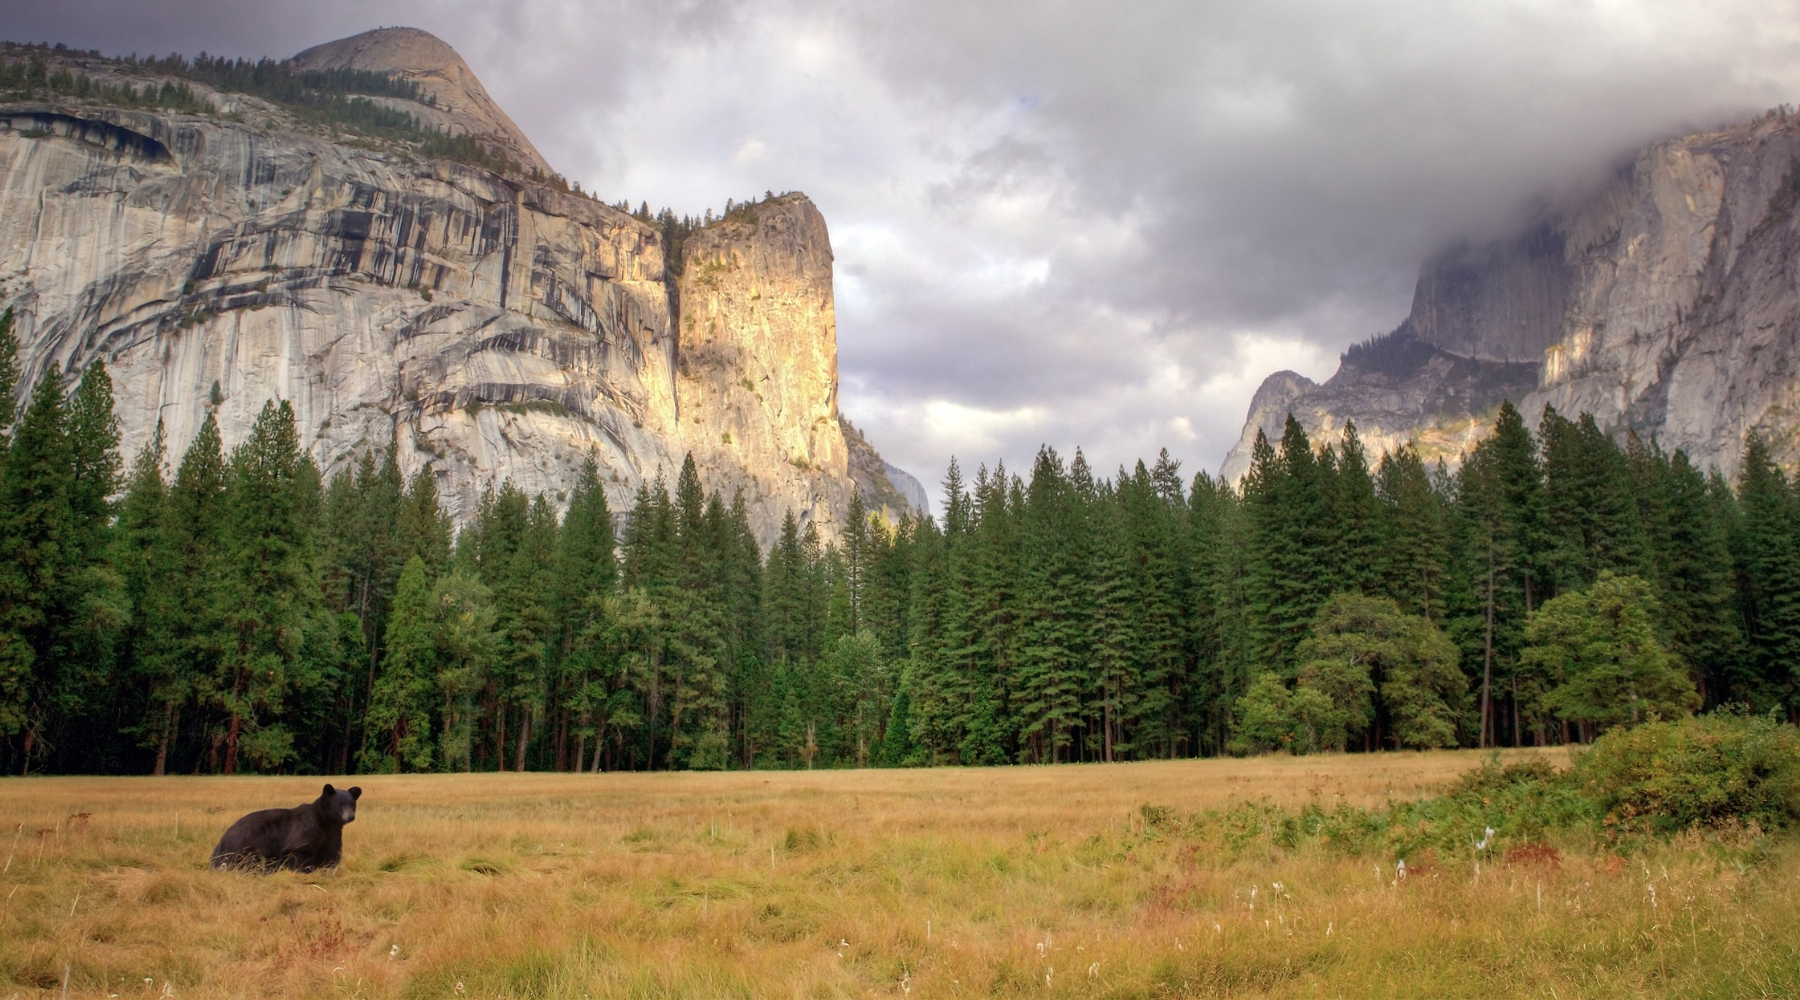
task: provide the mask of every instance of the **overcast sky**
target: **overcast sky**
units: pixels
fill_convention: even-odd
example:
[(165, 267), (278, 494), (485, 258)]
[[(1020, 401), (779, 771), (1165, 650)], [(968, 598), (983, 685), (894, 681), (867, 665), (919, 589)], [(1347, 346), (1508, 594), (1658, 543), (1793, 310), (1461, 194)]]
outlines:
[(708, 2), (311, 0), (270, 4), (231, 0), (4, 0), (0, 37), (123, 52), (278, 56), (385, 24), (421, 27), (452, 43), (557, 170), (603, 196), (691, 213), (765, 191), (805, 190), (826, 215), (835, 249), (842, 408), (890, 460), (914, 472), (934, 492), (949, 456), (1024, 470), (1039, 443), (1083, 451), (1103, 471), (1167, 447), (1189, 473), (1221, 464), (1260, 380), (1283, 367), (1323, 380), (1347, 344), (1395, 327), (1406, 313), (1419, 260), (1453, 239), (1503, 234), (1543, 204), (1576, 197), (1643, 143), (1800, 100), (1800, 11), (1796, 2), (1610, 0), (999, 2), (972, 0)]

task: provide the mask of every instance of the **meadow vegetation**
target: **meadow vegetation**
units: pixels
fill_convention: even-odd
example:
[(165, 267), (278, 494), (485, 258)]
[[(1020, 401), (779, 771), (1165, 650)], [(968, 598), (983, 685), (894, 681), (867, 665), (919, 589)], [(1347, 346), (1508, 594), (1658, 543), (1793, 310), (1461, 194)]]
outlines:
[[(1800, 981), (1800, 845), (1752, 820), (1732, 818), (1665, 836), (1620, 832), (1588, 790), (1613, 779), (1557, 750), (1271, 757), (1030, 768), (701, 773), (370, 775), (339, 872), (252, 877), (211, 873), (204, 865), (213, 841), (242, 811), (313, 798), (318, 781), (296, 777), (43, 778), (1, 782), (0, 996), (163, 996), (597, 997), (602, 996), (1745, 996), (1792, 995)], [(1631, 732), (1703, 756), (1706, 734), (1689, 725)], [(1792, 730), (1739, 723), (1764, 748)], [(1793, 801), (1766, 815), (1785, 823)]]

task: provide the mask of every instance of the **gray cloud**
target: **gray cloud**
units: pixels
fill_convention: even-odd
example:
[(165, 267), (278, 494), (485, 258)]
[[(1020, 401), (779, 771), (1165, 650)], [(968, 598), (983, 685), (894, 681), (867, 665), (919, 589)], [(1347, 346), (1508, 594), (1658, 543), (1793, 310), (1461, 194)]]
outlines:
[(693, 211), (766, 190), (805, 189), (827, 214), (838, 255), (842, 404), (891, 459), (934, 481), (951, 453), (1023, 467), (1043, 440), (1109, 469), (1166, 446), (1193, 469), (1220, 461), (1260, 377), (1281, 366), (1324, 378), (1347, 343), (1391, 327), (1404, 315), (1419, 259), (1452, 239), (1500, 234), (1556, 199), (1573, 198), (1646, 141), (1750, 114), (1800, 93), (1800, 22), (1793, 2), (1643, 0), (1617, 3), (1266, 0), (1257, 4), (786, 0), (763, 3), (501, 3), (382, 0), (255, 6), (221, 0), (13, 0), (1, 32), (112, 52), (189, 51), (276, 56), (382, 24), (415, 24), (453, 43), (554, 165), (601, 194)]

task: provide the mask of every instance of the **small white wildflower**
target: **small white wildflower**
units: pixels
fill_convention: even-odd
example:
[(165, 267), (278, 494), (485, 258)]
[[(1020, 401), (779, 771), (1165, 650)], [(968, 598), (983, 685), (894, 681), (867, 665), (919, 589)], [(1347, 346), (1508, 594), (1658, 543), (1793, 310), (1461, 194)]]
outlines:
[(1088, 973), (1088, 978), (1093, 979), (1097, 978), (1100, 966), (1100, 963), (1096, 961), (1089, 966)]
[(400, 947), (397, 943), (392, 946), (388, 957), (390, 961), (398, 958), (400, 953)]

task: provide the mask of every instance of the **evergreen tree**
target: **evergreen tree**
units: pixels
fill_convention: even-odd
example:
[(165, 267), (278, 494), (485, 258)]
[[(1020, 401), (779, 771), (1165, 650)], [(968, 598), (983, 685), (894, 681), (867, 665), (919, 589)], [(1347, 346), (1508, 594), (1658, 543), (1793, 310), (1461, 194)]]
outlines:
[(424, 563), (428, 577), (435, 579), (445, 571), (450, 559), (452, 532), (450, 518), (441, 508), (434, 476), (429, 468), (422, 468), (411, 480), (405, 494), (401, 499), (395, 527), (397, 558), (404, 560), (416, 556)]
[(1092, 686), (1083, 667), (1088, 629), (1082, 598), (1082, 569), (1088, 562), (1085, 543), (1088, 533), (1084, 506), (1072, 487), (1060, 458), (1048, 447), (1038, 450), (1021, 519), (1025, 537), (1019, 587), (1019, 642), (1016, 677), (1012, 685), (1016, 693), (1022, 758), (1035, 762), (1054, 763), (1067, 759), (1082, 715), (1082, 694)]
[[(216, 417), (209, 412), (184, 455), (170, 493), (165, 531), (171, 551), (172, 583), (164, 592), (168, 598), (145, 612), (164, 623), (164, 629), (151, 635), (163, 643), (147, 655), (163, 659), (160, 689), (170, 748), (176, 748), (183, 710), (196, 703), (213, 678), (219, 675), (228, 640), (223, 620), (226, 563), (224, 546), (226, 469)], [(224, 733), (216, 730), (207, 749), (213, 770), (219, 766), (217, 755)]]
[(1539, 429), (1543, 460), (1543, 504), (1545, 537), (1536, 547), (1547, 592), (1582, 588), (1593, 582), (1601, 571), (1638, 572), (1644, 564), (1643, 538), (1627, 460), (1613, 440), (1598, 429), (1591, 415), (1585, 414), (1574, 424), (1547, 406)]
[(1197, 476), (1190, 494), (1190, 517), (1194, 562), (1192, 606), (1195, 610), (1194, 650), (1199, 664), (1192, 713), (1201, 731), (1196, 748), (1213, 753), (1223, 752), (1230, 740), (1234, 705), (1247, 691), (1256, 674), (1249, 590), (1248, 528), (1241, 498), (1225, 480), (1212, 481), (1203, 473)]
[(1370, 594), (1379, 588), (1384, 544), (1382, 511), (1364, 449), (1354, 424), (1346, 422), (1337, 453), (1330, 502), (1332, 521), (1332, 556), (1334, 575), (1338, 589)]
[(1647, 446), (1633, 434), (1628, 441), (1627, 456), (1647, 553), (1645, 562), (1664, 612), (1662, 628), (1672, 654), (1692, 668), (1704, 701), (1717, 704), (1729, 699), (1733, 670), (1744, 656), (1744, 642), (1732, 584), (1729, 525), (1714, 501), (1706, 479), (1680, 450), (1668, 456), (1653, 442)]
[(130, 722), (118, 716), (110, 688), (116, 668), (115, 650), (130, 618), (129, 600), (111, 559), (114, 511), (111, 497), (119, 491), (118, 429), (114, 414), (111, 382), (101, 362), (88, 367), (66, 406), (68, 423), (68, 538), (58, 592), (50, 595), (48, 631), (50, 656), (41, 665), (55, 664), (49, 690), (53, 691), (53, 741), (59, 745), (64, 769), (88, 771), (118, 769), (109, 758), (116, 748), (107, 740), (93, 738), (95, 733), (113, 733)]
[[(1478, 664), (1479, 746), (1496, 745), (1501, 727), (1500, 708), (1512, 707), (1513, 737), (1517, 742), (1519, 698), (1514, 690), (1516, 657), (1522, 642), (1524, 620), (1544, 595), (1544, 579), (1539, 560), (1544, 550), (1542, 475), (1534, 440), (1511, 402), (1501, 404), (1493, 435), (1481, 441), (1467, 458), (1457, 480), (1458, 517), (1461, 531), (1460, 613), (1452, 631), (1465, 637), (1464, 663)], [(1502, 695), (1509, 696), (1505, 706), (1496, 706)]]
[(1800, 528), (1800, 513), (1793, 488), (1784, 472), (1774, 463), (1763, 436), (1754, 432), (1747, 436), (1737, 490), (1738, 525), (1733, 545), (1741, 579), (1740, 598), (1754, 671), (1734, 684), (1734, 691), (1759, 711), (1778, 705), (1792, 712), (1795, 689), (1794, 665), (1800, 662)]
[(395, 772), (432, 769), (435, 737), (430, 713), (436, 700), (438, 672), (433, 601), (423, 560), (413, 555), (402, 570), (394, 600), (393, 613), (388, 617), (381, 667), (370, 697), (365, 726), (368, 735), (358, 763), (364, 771)]
[(132, 619), (121, 654), (133, 687), (140, 691), (146, 703), (142, 719), (131, 728), (144, 746), (156, 748), (152, 774), (165, 775), (178, 712), (191, 696), (179, 629), (179, 596), (184, 583), (180, 550), (174, 538), (170, 490), (162, 472), (167, 452), (163, 424), (158, 420), (153, 436), (138, 453), (120, 508), (114, 562), (123, 584)]
[(1250, 528), (1251, 568), (1248, 583), (1258, 654), (1261, 662), (1291, 670), (1295, 646), (1302, 640), (1316, 611), (1330, 592), (1330, 551), (1332, 547), (1318, 464), (1304, 430), (1290, 413), (1278, 454), (1263, 437), (1253, 446), (1252, 468), (1245, 481), (1245, 506)]
[(438, 762), (441, 770), (471, 772), (479, 709), (475, 699), (488, 683), (487, 675), (497, 657), (500, 645), (491, 591), (474, 578), (454, 568), (436, 580), (431, 592), (433, 614), (435, 663), (435, 692), (441, 700)]
[(53, 368), (44, 373), (12, 432), (4, 479), (0, 484), (0, 594), (0, 732), (8, 736), (23, 733), (21, 771), (28, 771), (39, 741), (51, 720), (60, 677), (54, 656), (56, 598), (67, 590), (71, 553), (77, 546), (72, 505), (73, 465), (60, 373)]
[(1380, 552), (1373, 561), (1380, 578), (1379, 592), (1393, 598), (1404, 612), (1442, 623), (1445, 617), (1444, 585), (1450, 562), (1447, 518), (1443, 498), (1436, 490), (1415, 448), (1410, 444), (1382, 456), (1377, 473), (1382, 543)]
[(289, 697), (324, 684), (320, 661), (302, 655), (310, 631), (318, 638), (321, 605), (314, 548), (306, 520), (309, 461), (300, 452), (291, 404), (271, 401), (265, 405), (244, 442), (234, 449), (229, 467), (222, 546), (225, 564), (220, 596), (226, 644), (208, 693), (228, 719), (224, 742), (223, 773), (235, 773), (243, 751), (258, 768), (274, 769), (293, 757), (293, 733), (277, 721)]
[[(590, 456), (584, 463), (571, 494), (557, 542), (555, 571), (558, 588), (555, 612), (561, 623), (556, 654), (556, 685), (559, 714), (557, 768), (582, 770), (587, 744), (598, 736), (598, 718), (609, 694), (604, 685), (605, 666), (580, 639), (599, 625), (605, 598), (615, 592), (618, 570), (611, 516), (595, 460)], [(572, 760), (567, 753), (568, 730), (572, 721), (576, 735)]]

